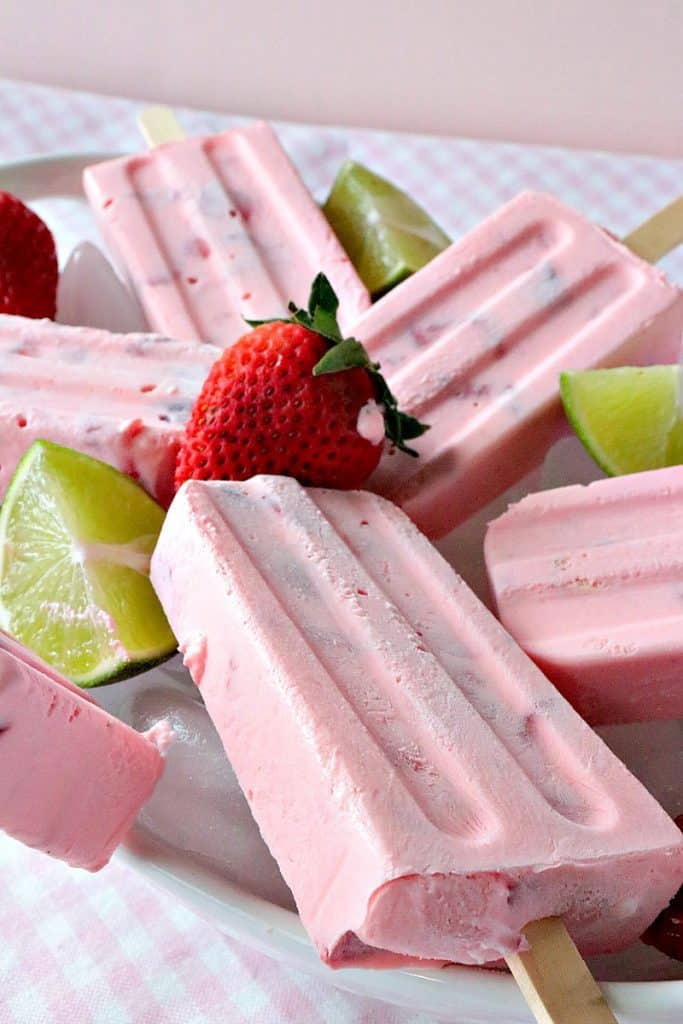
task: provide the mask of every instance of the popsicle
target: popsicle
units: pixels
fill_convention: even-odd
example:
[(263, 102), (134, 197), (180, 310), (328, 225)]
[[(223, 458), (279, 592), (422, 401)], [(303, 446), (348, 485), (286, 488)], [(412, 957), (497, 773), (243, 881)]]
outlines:
[[(398, 503), (429, 536), (440, 537), (496, 497), (537, 465), (564, 427), (557, 376), (563, 370), (628, 363), (671, 362), (677, 359), (683, 325), (683, 294), (658, 271), (617, 240), (548, 194), (522, 193), (370, 308), (350, 329), (379, 363), (402, 408), (432, 426), (416, 443), (418, 460), (394, 451), (383, 459), (368, 487)], [(677, 204), (628, 238), (636, 250), (660, 256), (683, 237), (683, 204)]]
[(490, 525), (485, 539), (485, 558), (492, 592), (502, 623), (588, 722), (599, 724), (683, 717), (683, 465), (597, 481), (587, 486), (570, 486), (527, 496)]
[(683, 839), (673, 822), (553, 687), (401, 511), (377, 496), (361, 492), (305, 490), (292, 479), (263, 476), (241, 483), (188, 481), (171, 506), (151, 563), (153, 583), (257, 821), (295, 897), (303, 921), (322, 958), (331, 965), (385, 967), (427, 959), (476, 964), (520, 953), (527, 923), (558, 914), (585, 953), (618, 949), (634, 941), (676, 890), (683, 876)]
[(165, 137), (175, 138), (144, 153), (91, 166), (84, 173), (84, 188), (107, 244), (138, 297), (152, 329), (176, 338), (207, 341), (225, 349), (246, 331), (245, 319), (259, 319), (284, 315), (290, 300), (304, 306), (313, 278), (324, 270), (340, 298), (340, 322), (346, 326), (370, 305), (369, 295), (334, 233), (287, 156), (269, 123), (256, 122), (210, 137), (178, 138), (178, 130), (164, 131)]
[(102, 330), (65, 326), (50, 321), (0, 315), (0, 501), (21, 456), (37, 438), (65, 445), (102, 460), (135, 477), (161, 504), (168, 504), (172, 497), (175, 460), (184, 424), (211, 365), (219, 353), (213, 346), (172, 341), (159, 336), (138, 334), (114, 335)]
[(148, 735), (140, 734), (104, 711), (92, 700), (0, 630), (0, 827), (16, 839), (76, 866), (95, 872), (105, 865), (153, 791), (164, 769), (161, 751), (170, 738), (170, 729), (162, 722)]

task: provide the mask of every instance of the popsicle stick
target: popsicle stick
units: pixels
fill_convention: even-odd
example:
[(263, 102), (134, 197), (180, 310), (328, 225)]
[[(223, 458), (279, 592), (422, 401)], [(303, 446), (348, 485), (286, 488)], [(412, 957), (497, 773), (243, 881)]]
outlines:
[(683, 242), (683, 196), (681, 196), (646, 221), (623, 239), (624, 244), (637, 255), (651, 263), (655, 263)]
[(144, 109), (138, 116), (138, 124), (141, 132), (149, 148), (171, 141), (182, 141), (186, 136), (184, 131), (174, 113), (170, 108), (162, 106), (155, 106)]
[(523, 931), (531, 947), (528, 951), (508, 956), (507, 963), (538, 1024), (618, 1024), (602, 993), (560, 919), (548, 918), (528, 924)]

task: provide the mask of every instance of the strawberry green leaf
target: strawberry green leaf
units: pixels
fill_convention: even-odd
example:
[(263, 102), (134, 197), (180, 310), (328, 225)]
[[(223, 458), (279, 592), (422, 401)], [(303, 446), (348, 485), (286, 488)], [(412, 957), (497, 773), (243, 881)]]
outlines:
[(326, 276), (322, 273), (318, 273), (312, 285), (309, 298), (308, 309), (312, 316), (315, 316), (317, 308), (329, 314), (336, 320), (336, 315), (339, 305), (339, 301), (334, 290)]
[(337, 322), (336, 315), (329, 312), (318, 307), (313, 316), (311, 325), (311, 329), (322, 336), (334, 345), (338, 344), (343, 341)]
[(243, 318), (246, 324), (255, 329), (261, 326), (273, 323), (290, 322), (284, 318), (280, 317), (276, 317), (274, 318), (269, 318), (257, 320), (247, 319), (249, 318)]
[(374, 371), (375, 365), (371, 363), (364, 347), (360, 342), (353, 338), (348, 338), (341, 341), (328, 350), (326, 354), (322, 357), (313, 369), (314, 376), (342, 371), (358, 367)]
[(337, 320), (337, 313), (339, 302), (335, 292), (325, 275), (319, 272), (314, 281), (310, 293), (308, 308), (310, 323), (310, 328), (335, 345), (343, 340)]

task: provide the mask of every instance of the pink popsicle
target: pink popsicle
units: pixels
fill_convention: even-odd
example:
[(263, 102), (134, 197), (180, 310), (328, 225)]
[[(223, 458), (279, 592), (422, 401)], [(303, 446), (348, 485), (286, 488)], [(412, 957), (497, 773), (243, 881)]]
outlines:
[(171, 502), (176, 454), (186, 420), (211, 365), (220, 352), (212, 346), (177, 342), (153, 335), (116, 335), (100, 330), (59, 325), (51, 321), (0, 315), (0, 501), (21, 456), (37, 438), (71, 447), (106, 462), (136, 478), (151, 495), (164, 504)]
[(296, 899), (301, 917), (322, 957), (333, 966), (389, 966), (421, 958), (481, 964), (519, 949), (527, 921), (559, 914), (585, 952), (615, 950), (633, 941), (677, 889), (683, 877), (683, 840), (675, 824), (564, 700), (401, 511), (377, 496), (360, 492), (307, 491), (287, 478), (256, 477), (245, 483), (187, 483), (173, 501), (152, 562), (152, 580), (261, 830)]
[(563, 426), (558, 380), (560, 370), (631, 363), (676, 361), (683, 329), (683, 295), (662, 273), (630, 252), (624, 245), (551, 196), (529, 192), (521, 194), (368, 310), (350, 329), (380, 364), (403, 409), (431, 425), (431, 429), (414, 443), (420, 459), (394, 452), (383, 459), (368, 486), (398, 503), (429, 536), (440, 537), (537, 466)]
[[(18, 840), (78, 867), (94, 871), (105, 865), (155, 787), (163, 771), (163, 760), (155, 742), (106, 713), (87, 695), (75, 687), (0, 630), (0, 827)], [(156, 734), (164, 740), (163, 729)]]
[(683, 717), (683, 467), (673, 467), (544, 492), (526, 497), (489, 526), (485, 543), (485, 555), (491, 588), (502, 623), (578, 710), (591, 723), (598, 724)]
[(225, 349), (248, 330), (244, 320), (285, 315), (290, 299), (304, 307), (315, 275), (323, 270), (340, 298), (340, 323), (345, 327), (369, 306), (370, 298), (341, 245), (268, 124), (257, 122), (218, 135), (165, 143), (146, 153), (93, 166), (84, 171), (84, 187), (108, 246), (126, 274), (145, 311), (151, 328), (176, 338), (207, 341)]

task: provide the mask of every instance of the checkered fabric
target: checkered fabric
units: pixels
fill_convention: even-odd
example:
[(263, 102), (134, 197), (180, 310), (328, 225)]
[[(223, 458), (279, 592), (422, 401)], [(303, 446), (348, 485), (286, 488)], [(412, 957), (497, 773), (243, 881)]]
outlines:
[[(114, 863), (95, 877), (69, 869), (0, 835), (1, 924), (0, 931), (0, 1024), (238, 1024), (290, 1024), (429, 1024), (426, 1017), (351, 996), (272, 961), (221, 935), (191, 912), (150, 887), (122, 864)], [(322, 198), (342, 160), (350, 156), (387, 175), (418, 199), (454, 238), (523, 188), (548, 189), (615, 233), (624, 233), (683, 190), (683, 162), (472, 141), (288, 125), (277, 126), (282, 140), (316, 196)], [(133, 116), (141, 105), (128, 100), (75, 93), (25, 84), (0, 82), (0, 162), (59, 151), (132, 150), (141, 147)], [(195, 111), (179, 111), (188, 133), (213, 132), (239, 120)], [(670, 274), (683, 283), (683, 250), (663, 264)]]

